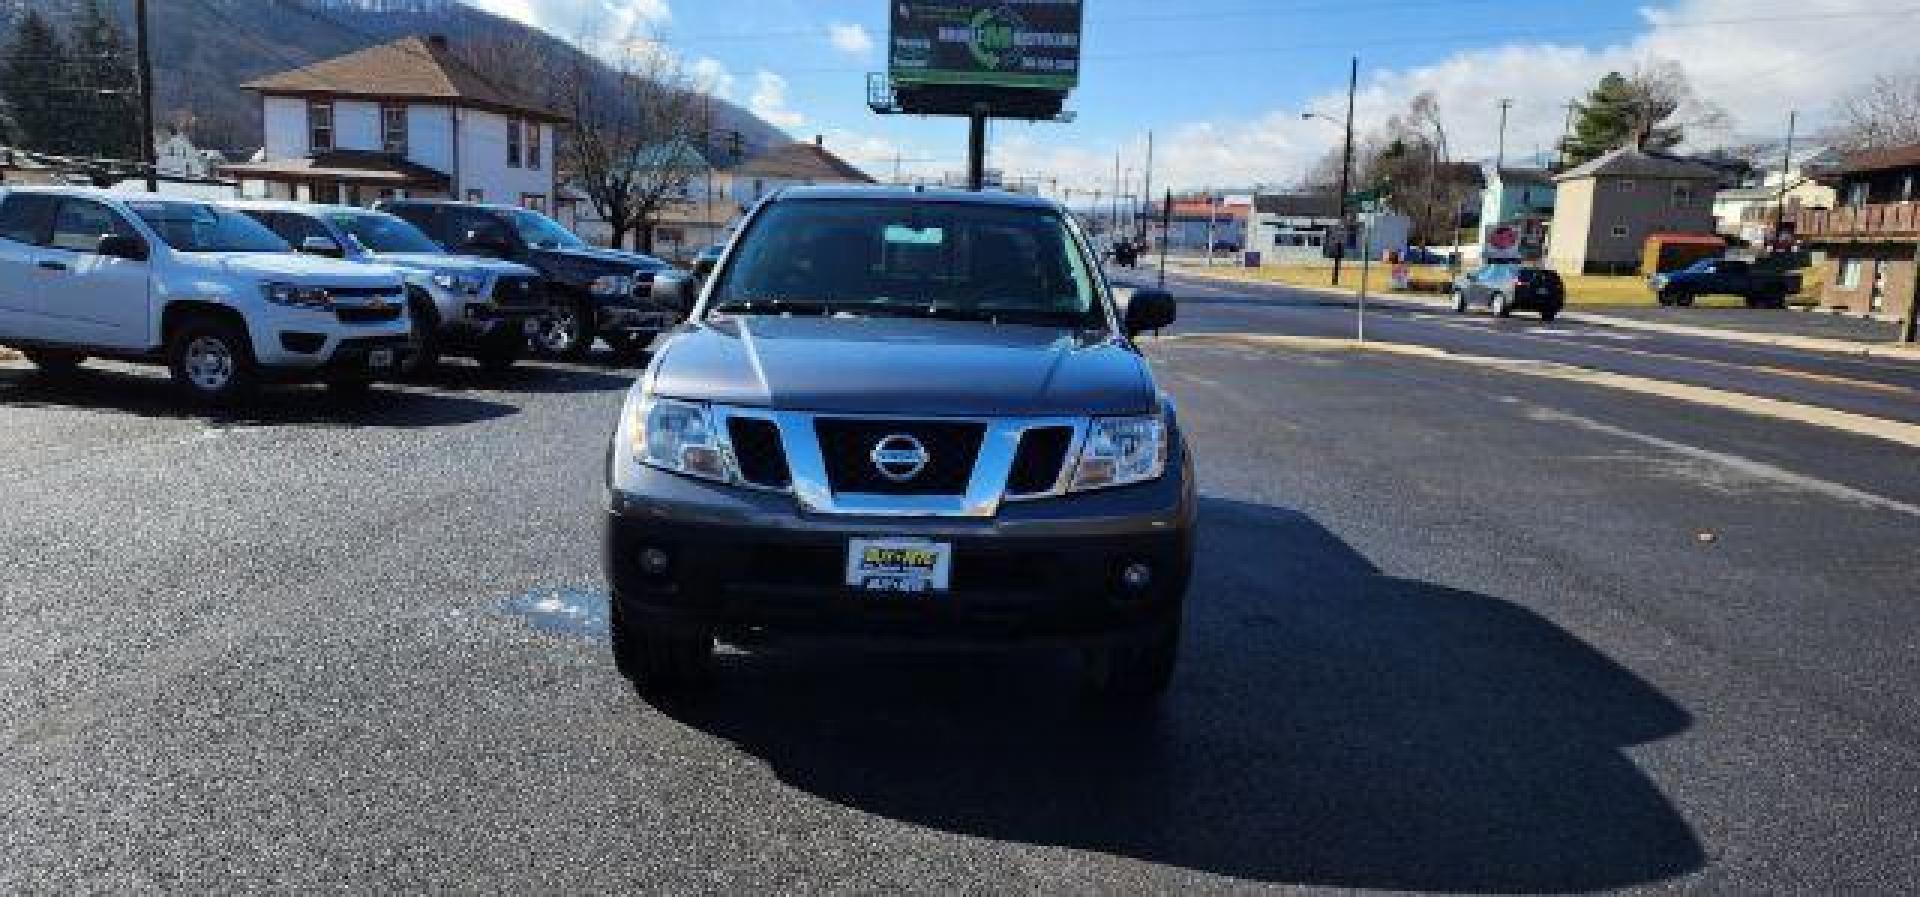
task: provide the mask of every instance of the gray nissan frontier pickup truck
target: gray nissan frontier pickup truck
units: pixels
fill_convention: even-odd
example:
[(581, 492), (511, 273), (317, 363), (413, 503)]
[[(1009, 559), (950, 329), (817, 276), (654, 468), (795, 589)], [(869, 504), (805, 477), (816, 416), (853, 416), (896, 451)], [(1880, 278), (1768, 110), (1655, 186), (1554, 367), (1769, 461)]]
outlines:
[(717, 640), (753, 643), (781, 635), (993, 645), (1048, 641), (1083, 652), (1088, 683), (1096, 694), (1148, 700), (1164, 691), (1174, 670), (1192, 558), (1196, 511), (1192, 467), (1176, 414), (1133, 339), (1174, 322), (1174, 301), (1160, 290), (1115, 297), (1079, 224), (1058, 203), (1024, 196), (896, 188), (805, 187), (784, 190), (756, 207), (720, 258), (690, 319), (663, 341), (627, 401), (609, 451), (605, 555), (613, 652), (619, 670), (645, 692), (667, 693), (705, 680)]

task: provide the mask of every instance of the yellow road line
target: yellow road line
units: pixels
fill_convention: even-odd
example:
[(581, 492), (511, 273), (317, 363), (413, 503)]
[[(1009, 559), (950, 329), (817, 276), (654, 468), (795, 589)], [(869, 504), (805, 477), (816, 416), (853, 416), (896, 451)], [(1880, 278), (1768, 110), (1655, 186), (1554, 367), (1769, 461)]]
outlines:
[(1415, 357), (1467, 365), (1534, 377), (1579, 383), (1746, 413), (1880, 439), (1909, 447), (1920, 448), (1920, 425), (1730, 391), (1596, 370), (1556, 362), (1461, 354), (1422, 345), (1269, 334), (1228, 333), (1224, 334), (1186, 334), (1163, 337), (1165, 341), (1178, 344), (1212, 344), (1327, 352), (1371, 352)]

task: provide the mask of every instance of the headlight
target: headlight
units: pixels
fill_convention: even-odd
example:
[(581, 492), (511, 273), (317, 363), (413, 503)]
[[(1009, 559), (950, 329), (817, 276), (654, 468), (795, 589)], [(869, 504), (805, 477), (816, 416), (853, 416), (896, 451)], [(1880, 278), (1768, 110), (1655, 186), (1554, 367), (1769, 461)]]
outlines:
[(595, 279), (590, 286), (590, 290), (594, 295), (603, 297), (629, 295), (633, 290), (633, 281), (630, 277), (615, 275), (607, 275)]
[(712, 418), (706, 405), (669, 399), (648, 398), (640, 404), (631, 423), (632, 452), (641, 462), (675, 472), (723, 482), (731, 480), (729, 465), (712, 424)]
[(466, 295), (477, 295), (482, 291), (484, 284), (483, 279), (477, 276), (447, 272), (433, 274), (432, 279), (434, 285), (444, 290), (455, 292)]
[(1118, 418), (1093, 418), (1072, 481), (1071, 491), (1086, 491), (1151, 481), (1164, 475), (1168, 454), (1166, 421), (1162, 415)]
[(275, 282), (268, 282), (261, 285), (263, 296), (270, 303), (290, 307), (324, 311), (332, 310), (332, 298), (325, 289)]

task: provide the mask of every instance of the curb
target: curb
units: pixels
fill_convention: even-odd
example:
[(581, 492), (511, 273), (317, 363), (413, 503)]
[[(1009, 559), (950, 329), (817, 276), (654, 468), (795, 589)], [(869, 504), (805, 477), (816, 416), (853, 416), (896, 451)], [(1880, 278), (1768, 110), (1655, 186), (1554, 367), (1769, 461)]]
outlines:
[[(1698, 327), (1625, 318), (1596, 313), (1568, 310), (1561, 315), (1561, 319), (1594, 325), (1726, 341), (1856, 356), (1920, 361), (1920, 347), (1860, 342), (1827, 338)], [(1352, 298), (1353, 291), (1342, 288), (1263, 283), (1211, 272), (1180, 270), (1179, 275), (1230, 283), (1278, 287)], [(1431, 300), (1392, 294), (1370, 295), (1368, 301), (1390, 302), (1425, 308), (1451, 308), (1445, 300)]]

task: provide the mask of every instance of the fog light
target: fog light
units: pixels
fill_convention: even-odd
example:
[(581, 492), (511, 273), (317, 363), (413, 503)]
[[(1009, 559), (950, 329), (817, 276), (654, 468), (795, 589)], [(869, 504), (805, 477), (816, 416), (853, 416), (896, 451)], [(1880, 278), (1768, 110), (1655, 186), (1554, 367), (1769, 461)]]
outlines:
[(670, 565), (670, 556), (662, 549), (650, 547), (642, 550), (639, 556), (640, 566), (643, 572), (650, 576), (660, 576), (666, 573)]
[(1130, 590), (1138, 591), (1143, 590), (1151, 584), (1152, 576), (1152, 568), (1144, 563), (1135, 562), (1127, 565), (1122, 572), (1121, 579), (1124, 586)]

